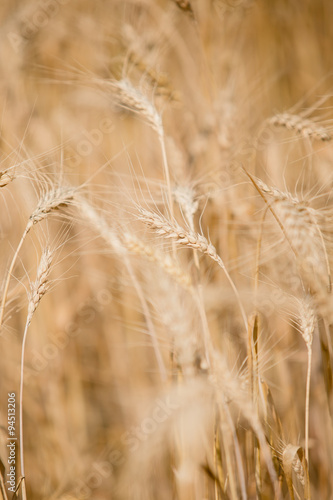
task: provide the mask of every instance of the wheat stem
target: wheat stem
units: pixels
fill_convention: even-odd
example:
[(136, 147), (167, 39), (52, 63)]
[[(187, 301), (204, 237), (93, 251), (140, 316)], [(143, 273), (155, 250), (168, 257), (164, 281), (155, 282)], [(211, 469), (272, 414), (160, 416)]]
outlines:
[[(276, 220), (288, 243), (289, 243), (291, 249), (296, 257), (298, 256), (293, 244), (286, 232), (284, 226), (276, 212), (272, 206), (273, 205), (269, 202), (264, 193), (264, 191), (259, 183), (255, 180), (253, 176), (243, 168), (244, 171), (249, 178), (256, 189), (268, 207), (272, 214)], [(277, 201), (273, 200), (273, 203)]]
[(30, 324), (30, 320), (29, 315), (26, 322), (24, 333), (23, 336), (21, 355), (20, 374), (20, 381), (19, 404), (19, 425), (20, 447), (20, 464), (21, 474), (23, 478), (22, 483), (22, 494), (23, 500), (26, 500), (25, 475), (24, 461), (23, 424), (23, 396), (24, 374), (24, 369), (25, 349), (28, 329)]
[(310, 344), (307, 349), (308, 357), (307, 368), (306, 387), (306, 391), (305, 414), (305, 453), (307, 462), (309, 465), (309, 419), (310, 397), (310, 386), (311, 376), (312, 354), (312, 349)]
[(149, 308), (141, 287), (137, 279), (130, 261), (128, 257), (125, 254), (124, 259), (125, 265), (129, 274), (131, 278), (135, 289), (141, 304), (142, 309), (147, 325), (148, 331), (152, 341), (154, 351), (162, 381), (166, 382), (167, 378), (167, 373), (165, 365), (160, 350), (155, 329), (151, 316)]
[(19, 424), (20, 446), (20, 463), (22, 479), (22, 492), (23, 500), (26, 500), (25, 480), (24, 457), (23, 434), (23, 398), (24, 376), (24, 370), (25, 350), (28, 331), (33, 315), (39, 304), (47, 289), (47, 282), (52, 260), (52, 253), (48, 247), (43, 252), (37, 271), (36, 281), (31, 284), (31, 290), (29, 296), (28, 312), (24, 331), (21, 352), (20, 375), (19, 407)]
[(18, 246), (15, 252), (13, 257), (9, 268), (7, 274), (2, 295), (1, 307), (0, 316), (0, 327), (2, 326), (4, 315), (5, 306), (7, 298), (9, 285), (11, 276), (17, 259), (18, 255), (26, 237), (30, 229), (31, 228), (27, 226), (22, 236)]
[[(168, 201), (171, 219), (175, 218), (174, 217), (173, 199), (172, 195), (170, 175), (169, 167), (167, 157), (166, 151), (164, 134), (163, 125), (161, 125), (158, 131), (158, 135), (160, 143), (163, 163), (164, 174), (167, 186), (168, 197)], [(172, 246), (173, 258), (176, 259), (176, 243), (172, 240)]]
[(126, 253), (126, 234), (125, 237), (125, 244), (120, 240), (108, 223), (86, 200), (81, 200), (80, 207), (85, 217), (104, 240), (124, 261), (141, 304), (147, 326), (148, 332), (152, 340), (152, 343), (162, 380), (166, 380), (167, 374), (164, 362), (160, 350), (154, 325), (153, 323), (148, 305), (143, 293), (142, 288), (137, 279), (130, 261)]
[(311, 367), (312, 363), (312, 348), (313, 334), (315, 327), (315, 314), (309, 302), (305, 300), (298, 301), (299, 309), (299, 317), (298, 321), (300, 326), (299, 330), (305, 342), (307, 349), (307, 355), (308, 359), (307, 366), (306, 387), (305, 410), (305, 452), (307, 463), (309, 463), (309, 418), (310, 396)]
[(236, 431), (235, 426), (232, 419), (228, 405), (223, 400), (223, 408), (232, 437), (234, 443), (235, 457), (237, 466), (241, 489), (241, 496), (242, 500), (247, 500), (247, 496), (245, 482), (245, 477), (240, 448), (239, 442)]

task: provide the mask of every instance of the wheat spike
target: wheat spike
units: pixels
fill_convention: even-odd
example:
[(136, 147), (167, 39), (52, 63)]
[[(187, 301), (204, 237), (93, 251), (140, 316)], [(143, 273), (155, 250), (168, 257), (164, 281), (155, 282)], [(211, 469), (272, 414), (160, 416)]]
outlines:
[(75, 192), (75, 189), (71, 187), (58, 187), (58, 188), (47, 191), (41, 198), (36, 209), (34, 211), (29, 218), (27, 225), (12, 259), (11, 263), (9, 267), (6, 280), (4, 285), (1, 305), (0, 320), (0, 328), (3, 322), (4, 312), (10, 280), (18, 255), (27, 235), (32, 227), (34, 225), (47, 217), (50, 212), (64, 206), (68, 206), (73, 200)]
[(275, 187), (269, 186), (260, 179), (256, 177), (255, 181), (257, 185), (264, 194), (266, 194), (271, 197), (276, 201), (291, 201), (289, 202), (296, 205), (300, 204), (300, 200), (297, 199), (299, 198), (293, 197), (288, 191), (287, 193)]
[(186, 275), (173, 259), (168, 255), (164, 255), (140, 240), (135, 236), (127, 232), (122, 236), (122, 240), (126, 248), (131, 252), (135, 254), (144, 256), (151, 261), (154, 262), (184, 288), (192, 292), (192, 283), (190, 277)]
[(160, 134), (163, 127), (161, 117), (157, 110), (153, 104), (140, 90), (133, 86), (131, 82), (127, 79), (121, 79), (123, 80), (109, 82), (109, 85), (113, 92), (113, 95), (116, 103), (127, 110), (139, 115), (146, 120), (149, 125), (159, 134)]
[(302, 464), (298, 456), (295, 456), (294, 461), (293, 459), (292, 467), (296, 475), (296, 476), (304, 488), (305, 484), (305, 475), (304, 470), (302, 466)]
[(47, 247), (44, 251), (41, 258), (37, 273), (36, 281), (31, 284), (31, 289), (29, 302), (28, 313), (28, 317), (32, 318), (32, 317), (40, 302), (42, 298), (45, 294), (47, 290), (48, 278), (51, 266), (53, 254), (51, 250)]
[(199, 250), (202, 253), (206, 254), (220, 265), (224, 270), (225, 268), (224, 263), (218, 254), (215, 248), (204, 236), (182, 228), (177, 222), (171, 222), (161, 215), (149, 211), (142, 208), (140, 210), (140, 219), (158, 234), (174, 239), (180, 245)]
[(44, 195), (40, 200), (38, 205), (34, 212), (31, 215), (29, 219), (28, 226), (29, 228), (33, 225), (37, 223), (46, 218), (48, 214), (52, 211), (57, 209), (61, 207), (68, 206), (73, 200), (75, 192), (75, 188), (63, 186), (47, 191)]
[(212, 260), (216, 261), (223, 270), (234, 292), (238, 302), (245, 327), (247, 328), (247, 320), (245, 312), (236, 287), (220, 256), (218, 254), (216, 249), (204, 236), (181, 227), (176, 221), (170, 222), (163, 216), (142, 208), (140, 208), (140, 214), (139, 219), (141, 220), (158, 234), (172, 239), (179, 245), (198, 250), (202, 253), (208, 255)]
[(298, 314), (299, 316), (298, 321), (300, 332), (307, 346), (311, 347), (313, 339), (313, 335), (315, 327), (316, 315), (314, 310), (309, 299), (305, 300), (297, 300), (298, 308)]
[[(330, 292), (331, 286), (331, 279), (330, 266), (325, 243), (322, 232), (320, 228), (320, 213), (289, 193), (284, 192), (275, 187), (271, 187), (259, 179), (246, 172), (251, 181), (261, 195), (277, 221), (297, 259), (300, 266), (301, 264), (304, 277), (312, 283), (311, 275), (315, 267), (322, 285), (327, 286)], [(318, 283), (315, 288), (318, 289)]]
[(276, 115), (268, 120), (269, 124), (276, 126), (286, 127), (289, 130), (295, 130), (296, 132), (304, 137), (311, 137), (317, 140), (325, 141), (329, 141), (333, 138), (325, 128), (318, 125), (313, 121), (298, 115), (286, 113), (282, 113)]

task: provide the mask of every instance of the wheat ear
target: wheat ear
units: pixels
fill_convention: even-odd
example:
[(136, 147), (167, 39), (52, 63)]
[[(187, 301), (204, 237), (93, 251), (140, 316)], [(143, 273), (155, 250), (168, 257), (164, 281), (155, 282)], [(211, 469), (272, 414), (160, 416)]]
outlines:
[[(283, 443), (282, 456), (282, 463), (284, 474), (289, 492), (290, 498), (294, 499), (294, 493), (293, 476), (293, 471), (304, 488), (303, 499), (310, 500), (311, 496), (309, 476), (308, 463), (306, 457), (304, 457), (304, 452), (302, 447), (295, 445), (290, 444), (284, 445)], [(299, 498), (298, 494), (296, 498)]]
[[(322, 260), (325, 266), (325, 271), (327, 274), (327, 286), (330, 293), (331, 290), (331, 276), (330, 265), (326, 247), (322, 233), (318, 223), (318, 212), (312, 208), (307, 206), (297, 198), (274, 187), (269, 186), (259, 179), (254, 177), (244, 169), (243, 169), (262, 198), (278, 223), (299, 264), (306, 265), (312, 257), (312, 263), (319, 266)], [(322, 251), (323, 255), (319, 256)]]
[[(162, 159), (165, 181), (166, 181), (170, 214), (172, 218), (174, 216), (170, 174), (166, 150), (164, 129), (162, 119), (153, 103), (146, 98), (140, 91), (140, 90), (134, 87), (128, 79), (124, 79), (117, 81), (112, 81), (110, 84), (114, 96), (119, 105), (132, 112), (144, 118), (153, 130), (157, 133), (160, 144)], [(173, 246), (173, 253), (175, 259), (175, 249)]]
[(59, 188), (48, 190), (41, 198), (37, 207), (31, 215), (29, 219), (23, 234), (14, 254), (8, 270), (6, 279), (2, 295), (0, 318), (0, 328), (3, 322), (5, 306), (7, 297), (10, 279), (19, 253), (27, 235), (32, 227), (39, 222), (47, 217), (49, 213), (72, 202), (75, 193), (75, 189), (71, 187), (59, 187)]
[(28, 311), (22, 344), (21, 353), (20, 385), (19, 404), (19, 424), (20, 446), (20, 463), (22, 479), (22, 494), (23, 500), (26, 500), (25, 474), (24, 463), (23, 429), (23, 396), (24, 374), (24, 367), (25, 349), (28, 330), (34, 313), (47, 290), (48, 278), (50, 271), (53, 253), (47, 246), (43, 253), (38, 267), (36, 279), (31, 285), (29, 297)]
[(171, 222), (162, 215), (140, 208), (140, 212), (139, 219), (155, 231), (156, 233), (165, 237), (173, 239), (178, 244), (190, 248), (199, 250), (201, 253), (206, 254), (220, 266), (229, 282), (233, 290), (238, 302), (244, 324), (247, 330), (247, 320), (244, 308), (240, 299), (238, 291), (234, 283), (221, 258), (218, 254), (215, 247), (202, 235), (183, 228), (175, 221)]
[(268, 118), (268, 123), (275, 126), (280, 126), (285, 128), (289, 130), (295, 130), (296, 132), (304, 137), (312, 137), (317, 140), (325, 141), (329, 141), (333, 138), (328, 131), (323, 127), (318, 125), (315, 121), (305, 118), (300, 115), (298, 115), (287, 113), (282, 113), (276, 115), (269, 119)]
[(120, 239), (128, 251), (135, 255), (145, 256), (148, 260), (155, 263), (166, 273), (174, 279), (176, 283), (180, 284), (184, 288), (190, 292), (193, 291), (192, 281), (189, 275), (184, 273), (177, 263), (168, 255), (164, 255), (145, 243), (129, 232), (125, 232)]

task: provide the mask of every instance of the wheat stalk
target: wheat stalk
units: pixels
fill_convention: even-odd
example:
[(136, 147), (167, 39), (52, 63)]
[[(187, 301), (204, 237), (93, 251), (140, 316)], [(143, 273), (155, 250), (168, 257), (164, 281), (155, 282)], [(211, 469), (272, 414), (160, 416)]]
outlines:
[(124, 245), (107, 222), (86, 200), (81, 199), (80, 202), (81, 213), (87, 222), (87, 219), (91, 225), (100, 235), (104, 240), (116, 253), (122, 257), (128, 272), (133, 282), (134, 287), (139, 298), (147, 325), (148, 331), (152, 340), (153, 347), (161, 376), (163, 381), (167, 378), (165, 365), (161, 354), (155, 329), (151, 316), (148, 304), (146, 300), (140, 284), (137, 279)]
[[(325, 243), (318, 221), (320, 218), (318, 211), (308, 206), (295, 197), (274, 187), (270, 187), (261, 180), (251, 175), (244, 169), (245, 172), (265, 202), (278, 223), (284, 235), (302, 268), (305, 272), (305, 278), (310, 279), (314, 267), (321, 277), (326, 273), (327, 284), (329, 292), (331, 289), (331, 276), (330, 265)], [(323, 264), (326, 268), (323, 272)]]
[[(237, 405), (240, 411), (250, 424), (259, 441), (263, 457), (266, 462), (271, 479), (274, 486), (276, 500), (282, 498), (278, 491), (278, 482), (271, 455), (261, 423), (251, 400), (245, 392), (242, 381), (231, 372), (228, 366), (227, 359), (215, 350), (212, 361), (212, 369), (209, 378), (210, 382), (217, 393), (216, 400), (221, 415), (227, 410), (231, 401)], [(235, 442), (237, 439), (237, 435), (235, 435)], [(240, 460), (239, 462), (240, 467), (242, 467)], [(237, 444), (236, 446), (236, 454), (237, 452)], [(232, 424), (232, 419), (229, 423)]]
[(184, 273), (175, 261), (169, 256), (165, 256), (158, 252), (153, 248), (145, 243), (135, 236), (127, 231), (118, 236), (108, 223), (89, 203), (84, 200), (81, 200), (81, 207), (83, 208), (83, 212), (92, 225), (99, 233), (106, 242), (120, 255), (124, 255), (128, 251), (135, 254), (144, 256), (151, 261), (156, 263), (169, 275), (178, 283), (190, 291), (192, 290), (192, 285), (190, 277)]
[[(178, 185), (173, 192), (174, 197), (179, 206), (184, 217), (192, 233), (195, 233), (194, 218), (199, 206), (198, 200), (196, 200), (196, 192), (189, 186)], [(210, 331), (206, 311), (204, 305), (204, 299), (202, 287), (200, 281), (200, 266), (198, 254), (198, 250), (193, 248), (194, 261), (196, 268), (196, 294), (195, 299), (198, 309), (203, 329), (206, 355), (208, 365), (210, 364), (211, 352), (212, 348)]]
[(312, 354), (312, 347), (313, 335), (315, 327), (316, 316), (314, 311), (310, 304), (309, 300), (298, 300), (299, 314), (299, 318), (298, 320), (300, 332), (305, 342), (307, 348), (308, 358), (307, 368), (306, 387), (305, 414), (305, 454), (307, 462), (309, 463), (309, 420), (310, 398), (310, 384), (311, 376)]
[(28, 311), (22, 344), (21, 353), (20, 385), (19, 404), (19, 424), (20, 446), (20, 463), (22, 479), (22, 492), (23, 500), (26, 500), (25, 474), (24, 461), (23, 430), (23, 397), (24, 375), (24, 367), (25, 349), (28, 331), (33, 315), (46, 292), (48, 287), (48, 277), (50, 272), (53, 255), (53, 253), (47, 246), (43, 253), (37, 270), (37, 274), (35, 282), (31, 283), (31, 288), (29, 296)]

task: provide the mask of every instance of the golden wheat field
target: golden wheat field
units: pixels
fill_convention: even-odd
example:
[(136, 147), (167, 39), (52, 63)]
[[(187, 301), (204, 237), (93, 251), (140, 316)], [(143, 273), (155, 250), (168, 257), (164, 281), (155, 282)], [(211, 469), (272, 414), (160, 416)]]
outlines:
[(331, 270), (333, 263), (333, 3), (329, 0), (2, 0), (0, 7), (0, 125), (0, 360), (0, 490), (3, 500), (174, 500), (333, 499), (333, 310)]

